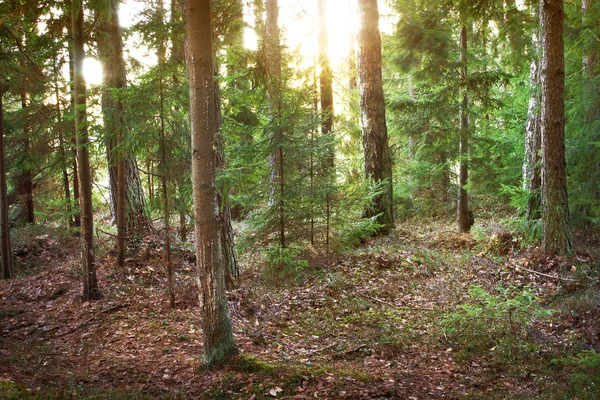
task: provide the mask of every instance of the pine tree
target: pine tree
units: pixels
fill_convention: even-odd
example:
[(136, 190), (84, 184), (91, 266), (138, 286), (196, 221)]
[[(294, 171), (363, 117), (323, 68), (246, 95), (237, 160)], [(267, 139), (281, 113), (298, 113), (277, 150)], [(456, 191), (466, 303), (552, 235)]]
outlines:
[(358, 73), (361, 97), (361, 110), (365, 176), (376, 183), (385, 182), (385, 190), (375, 199), (373, 207), (366, 211), (365, 216), (370, 217), (376, 216), (379, 223), (384, 226), (383, 233), (387, 232), (394, 227), (392, 181), (392, 161), (388, 141), (382, 75), (381, 40), (379, 28), (379, 16), (377, 0), (360, 0), (359, 5), (361, 20), (361, 27), (358, 37)]
[(93, 229), (92, 180), (89, 159), (89, 141), (87, 128), (86, 95), (86, 85), (83, 73), (83, 62), (85, 57), (84, 46), (85, 41), (83, 0), (73, 0), (71, 7), (72, 18), (73, 46), (74, 91), (75, 105), (75, 121), (79, 183), (80, 189), (81, 231), (82, 264), (83, 276), (83, 299), (86, 301), (98, 298), (100, 294), (97, 283), (94, 252)]
[(220, 250), (220, 240), (217, 220), (216, 165), (215, 145), (216, 137), (216, 111), (214, 103), (213, 56), (211, 17), (211, 0), (187, 0), (184, 7), (187, 37), (187, 63), (190, 92), (190, 117), (192, 141), (192, 176), (195, 224), (197, 268), (204, 343), (204, 362), (210, 365), (232, 356), (237, 353), (233, 338), (231, 322), (225, 289), (225, 269)]
[(542, 224), (543, 228), (542, 247), (547, 254), (565, 254), (573, 252), (569, 214), (566, 176), (564, 116), (564, 53), (563, 30), (564, 17), (563, 0), (540, 0), (540, 22), (542, 53), (541, 72), (541, 126), (542, 148)]

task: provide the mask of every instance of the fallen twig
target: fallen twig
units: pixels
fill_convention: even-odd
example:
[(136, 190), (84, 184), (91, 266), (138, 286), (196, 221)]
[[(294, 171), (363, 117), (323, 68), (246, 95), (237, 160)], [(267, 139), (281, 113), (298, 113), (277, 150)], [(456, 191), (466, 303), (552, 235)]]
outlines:
[(386, 302), (382, 300), (378, 299), (356, 290), (356, 293), (363, 297), (364, 297), (372, 301), (391, 307), (401, 310), (414, 311), (412, 310), (425, 311), (437, 311), (436, 309), (423, 307), (405, 306), (399, 306), (392, 303)]
[(254, 328), (250, 326), (240, 317), (238, 313), (231, 309), (231, 314), (237, 321), (241, 323), (243, 331), (254, 336), (265, 337), (284, 346), (291, 351), (299, 355), (304, 355), (304, 354), (295, 349), (288, 344), (282, 341), (274, 336)]
[(84, 321), (83, 321), (73, 328), (59, 334), (55, 335), (56, 338), (64, 336), (74, 332), (79, 329), (86, 325), (90, 322), (98, 317), (99, 315), (111, 312), (129, 306), (129, 304), (119, 304), (110, 307), (106, 309), (100, 311)]
[(311, 357), (317, 354), (330, 349), (337, 346), (339, 343), (339, 341), (336, 341), (336, 342), (330, 345), (314, 350), (304, 355), (307, 357)]
[(546, 274), (533, 270), (520, 266), (518, 266), (514, 268), (517, 269), (522, 269), (525, 271), (541, 276), (553, 279), (561, 280), (571, 282), (577, 282), (577, 280), (568, 278), (563, 278), (563, 277)]

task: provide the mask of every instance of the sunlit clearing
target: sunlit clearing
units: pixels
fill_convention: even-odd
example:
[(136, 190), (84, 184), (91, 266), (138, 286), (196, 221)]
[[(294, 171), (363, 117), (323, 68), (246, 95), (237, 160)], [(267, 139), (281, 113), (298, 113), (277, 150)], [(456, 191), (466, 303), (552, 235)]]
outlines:
[(97, 86), (103, 83), (103, 74), (102, 67), (99, 61), (95, 59), (91, 58), (86, 58), (84, 61), (84, 77), (87, 84), (91, 86)]

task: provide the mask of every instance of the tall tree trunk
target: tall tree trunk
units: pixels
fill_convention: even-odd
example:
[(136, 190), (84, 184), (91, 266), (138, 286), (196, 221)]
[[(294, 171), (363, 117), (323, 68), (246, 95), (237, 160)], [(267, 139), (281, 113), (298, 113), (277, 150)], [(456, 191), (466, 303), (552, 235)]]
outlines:
[[(226, 285), (228, 289), (236, 288), (239, 284), (239, 266), (235, 248), (231, 214), (231, 208), (220, 189), (218, 189), (217, 194), (219, 231), (221, 236), (221, 244), (222, 258), (225, 265), (225, 275)], [(225, 145), (223, 137), (221, 133), (222, 121), (219, 84), (215, 84), (214, 92), (216, 125), (217, 129), (216, 144), (216, 166), (217, 170), (226, 168), (225, 151)]]
[[(73, 201), (76, 206), (73, 211), (73, 227), (81, 227), (81, 217), (79, 203), (80, 205), (79, 182), (79, 175), (77, 161), (77, 142), (75, 121), (76, 107), (75, 88), (74, 83), (75, 81), (74, 54), (73, 50), (74, 46), (73, 40), (71, 38), (69, 48), (69, 66), (70, 88), (70, 111), (73, 118), (70, 128), (72, 134), (70, 139), (72, 145), (71, 149), (72, 157), (72, 161), (73, 177), (72, 181), (73, 187)], [(69, 37), (73, 38), (72, 25), (69, 30)]]
[[(540, 219), (541, 192), (540, 194), (541, 182), (541, 156), (540, 152), (541, 148), (540, 111), (540, 73), (538, 51), (537, 51), (530, 65), (530, 75), (529, 79), (531, 95), (529, 100), (526, 126), (525, 149), (525, 158), (523, 166), (523, 186), (528, 191), (529, 195), (526, 213), (527, 220)], [(532, 38), (532, 45), (535, 50), (539, 49), (538, 31), (534, 31)], [(538, 12), (534, 11), (533, 16), (536, 21), (538, 18)]]
[(145, 214), (145, 201), (136, 160), (133, 154), (125, 148), (124, 110), (122, 101), (118, 96), (114, 96), (114, 89), (126, 89), (126, 69), (123, 54), (123, 41), (118, 17), (119, 1), (115, 0), (106, 0), (105, 4), (97, 11), (101, 24), (98, 36), (98, 49), (104, 72), (104, 88), (102, 98), (109, 175), (111, 210), (116, 219), (118, 233), (117, 244), (117, 265), (123, 267), (127, 233), (138, 231), (147, 226), (149, 221)]
[(68, 163), (67, 155), (65, 148), (63, 121), (63, 113), (61, 103), (62, 103), (59, 86), (59, 67), (56, 59), (54, 62), (54, 79), (55, 99), (57, 106), (57, 114), (59, 145), (59, 155), (62, 174), (62, 180), (65, 205), (65, 220), (67, 228), (73, 225), (71, 210), (71, 199), (69, 178), (67, 169)]
[(460, 109), (459, 150), (459, 184), (457, 210), (458, 231), (462, 233), (468, 233), (472, 225), (472, 219), (469, 210), (468, 195), (466, 188), (468, 181), (469, 134), (468, 113), (467, 65), (467, 26), (462, 25), (460, 35), (460, 59), (461, 69), (460, 73), (461, 83), (464, 92)]
[(382, 194), (376, 197), (372, 208), (366, 211), (365, 216), (372, 217), (380, 214), (376, 221), (384, 226), (382, 233), (386, 233), (394, 227), (393, 204), (392, 160), (388, 142), (382, 75), (381, 40), (379, 28), (379, 16), (377, 0), (359, 0), (361, 26), (358, 37), (358, 73), (360, 89), (360, 104), (362, 124), (362, 139), (365, 163), (365, 177), (377, 183), (385, 181), (385, 189)]
[(3, 99), (4, 90), (0, 87), (0, 251), (2, 275), (2, 279), (9, 279), (13, 277), (12, 254), (12, 250), (10, 238), (10, 229), (8, 213), (9, 206), (7, 192), (6, 169), (4, 130)]
[(23, 169), (22, 173), (18, 178), (18, 183), (17, 187), (22, 187), (22, 192), (21, 193), (25, 199), (25, 208), (24, 212), (25, 222), (31, 224), (35, 224), (34, 204), (33, 195), (33, 173), (31, 169), (30, 160), (31, 157), (29, 123), (29, 119), (27, 113), (27, 95), (23, 90), (20, 95), (21, 99), (21, 106), (25, 113), (23, 133)]
[[(175, 308), (175, 296), (173, 284), (173, 277), (171, 251), (170, 203), (167, 174), (168, 168), (165, 115), (164, 94), (164, 86), (163, 69), (166, 62), (166, 38), (162, 38), (159, 43), (157, 52), (158, 60), (159, 90), (159, 109), (160, 131), (160, 153), (161, 185), (163, 201), (163, 210), (164, 236), (165, 241), (164, 250), (164, 258), (167, 269), (169, 300), (170, 308)], [(165, 22), (165, 13), (163, 0), (158, 0), (156, 4), (157, 13), (160, 20), (160, 25), (163, 26)]]
[(564, 125), (564, 53), (563, 30), (564, 17), (563, 0), (540, 0), (540, 24), (542, 49), (541, 78), (541, 126), (542, 148), (542, 223), (543, 227), (542, 246), (545, 252), (550, 255), (571, 253), (573, 249), (571, 234), (567, 192)]
[(185, 0), (184, 12), (186, 16), (187, 50), (186, 55), (190, 93), (190, 119), (192, 143), (192, 175), (196, 249), (199, 296), (204, 345), (204, 362), (209, 365), (230, 357), (238, 353), (233, 338), (232, 328), (226, 294), (225, 277), (225, 267), (222, 257), (218, 225), (216, 179), (216, 136), (217, 128), (216, 111), (214, 102), (213, 57), (211, 15), (211, 0)]
[[(319, 36), (319, 54), (320, 74), (319, 78), (320, 86), (320, 95), (321, 109), (323, 120), (321, 128), (322, 135), (327, 135), (331, 133), (333, 129), (334, 104), (333, 101), (333, 75), (328, 53), (329, 51), (328, 35), (327, 12), (327, 0), (318, 0)], [(330, 187), (335, 173), (334, 168), (335, 153), (333, 148), (329, 146), (327, 157), (325, 176), (328, 180), (327, 184), (326, 201), (326, 250), (329, 251), (329, 239), (331, 204), (331, 198)], [(311, 233), (313, 229), (311, 225)]]
[(77, 156), (80, 192), (81, 228), (82, 268), (83, 272), (83, 299), (86, 301), (98, 298), (100, 294), (97, 283), (94, 254), (93, 227), (92, 185), (89, 158), (89, 144), (86, 117), (86, 86), (83, 73), (83, 63), (85, 58), (84, 47), (85, 40), (83, 2), (82, 0), (73, 0), (72, 5), (73, 47), (73, 52), (75, 111), (75, 125), (77, 145)]
[(281, 63), (281, 53), (279, 23), (279, 11), (278, 0), (265, 0), (266, 18), (266, 33), (265, 42), (267, 73), (267, 84), (269, 115), (269, 138), (273, 149), (269, 159), (270, 169), (270, 195), (272, 204), (278, 203), (280, 247), (286, 248), (285, 231), (285, 205), (284, 200), (285, 190), (284, 167), (283, 134), (281, 127), (282, 106), (281, 83), (282, 68)]

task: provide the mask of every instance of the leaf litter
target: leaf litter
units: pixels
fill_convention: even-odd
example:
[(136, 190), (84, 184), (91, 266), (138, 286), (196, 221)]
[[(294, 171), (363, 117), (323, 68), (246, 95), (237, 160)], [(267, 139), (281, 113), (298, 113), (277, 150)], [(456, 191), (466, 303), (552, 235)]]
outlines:
[[(117, 275), (110, 256), (97, 263), (103, 299), (90, 303), (81, 303), (77, 269), (78, 249), (76, 241), (44, 238), (41, 264), (52, 258), (53, 262), (24, 277), (0, 282), (0, 381), (22, 386), (29, 393), (52, 394), (61, 398), (92, 397), (99, 393), (135, 394), (136, 398), (344, 399), (377, 398), (418, 399), (499, 398), (508, 395), (526, 397), (538, 395), (558, 377), (542, 375), (537, 365), (520, 374), (495, 360), (496, 349), (469, 357), (444, 342), (439, 319), (469, 300), (469, 288), (476, 284), (491, 292), (498, 286), (530, 286), (543, 302), (550, 304), (558, 293), (578, 290), (580, 269), (598, 264), (598, 243), (569, 259), (545, 257), (536, 247), (522, 247), (505, 234), (477, 242), (471, 235), (454, 234), (451, 227), (438, 222), (427, 225), (404, 226), (390, 237), (372, 240), (357, 250), (315, 263), (304, 283), (289, 282), (276, 285), (266, 279), (260, 263), (244, 263), (241, 287), (229, 293), (234, 335), (242, 356), (221, 368), (207, 369), (202, 366), (201, 322), (195, 304), (197, 297), (189, 258), (182, 254), (175, 262), (177, 305), (172, 311), (168, 306), (165, 275), (158, 244), (146, 260), (129, 259), (124, 280)], [(568, 348), (577, 339), (595, 347), (593, 327), (599, 316), (588, 312), (535, 325), (529, 334), (539, 343), (542, 352)]]

